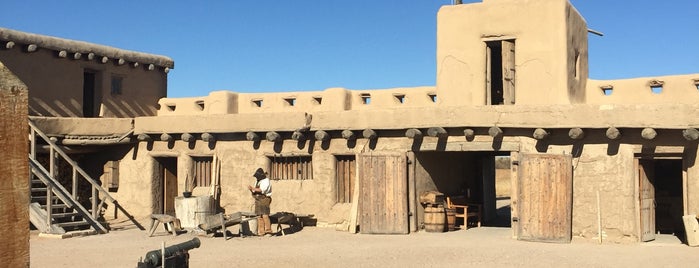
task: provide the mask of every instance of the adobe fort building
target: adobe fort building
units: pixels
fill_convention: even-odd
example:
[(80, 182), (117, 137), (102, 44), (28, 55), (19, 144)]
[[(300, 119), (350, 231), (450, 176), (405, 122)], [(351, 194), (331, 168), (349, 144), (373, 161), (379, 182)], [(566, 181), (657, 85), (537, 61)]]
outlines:
[[(56, 145), (76, 160), (88, 176), (101, 180), (102, 188), (81, 186), (82, 203), (98, 217), (113, 221), (114, 213), (95, 213), (103, 204), (93, 200), (117, 201), (117, 221), (132, 216), (132, 222), (146, 222), (151, 213), (173, 214), (182, 191), (193, 190), (195, 198), (212, 194), (225, 212), (251, 211), (252, 200), (246, 186), (254, 183), (253, 171), (262, 166), (274, 181), (272, 210), (314, 214), (318, 225), (368, 233), (407, 233), (419, 231), (425, 225), (425, 214), (417, 196), (432, 189), (450, 196), (466, 196), (470, 202), (482, 204), (482, 225), (495, 225), (497, 214), (495, 187), (495, 158), (510, 157), (511, 184), (509, 225), (516, 239), (542, 241), (570, 241), (572, 236), (615, 242), (649, 241), (658, 232), (683, 233), (682, 216), (699, 213), (699, 167), (697, 161), (699, 74), (602, 81), (588, 79), (588, 25), (567, 0), (518, 1), (512, 0), (485, 0), (481, 3), (445, 6), (438, 12), (436, 87), (353, 90), (333, 88), (315, 92), (245, 93), (218, 91), (197, 98), (165, 98), (166, 74), (174, 63), (165, 57), (135, 53), (83, 43), (0, 29), (0, 61), (29, 87), (29, 110), (34, 131), (46, 133), (46, 139), (36, 139), (36, 161), (29, 161), (35, 174), (42, 168), (32, 166)], [(68, 163), (45, 171), (47, 177), (61, 177), (64, 182), (79, 176)]]

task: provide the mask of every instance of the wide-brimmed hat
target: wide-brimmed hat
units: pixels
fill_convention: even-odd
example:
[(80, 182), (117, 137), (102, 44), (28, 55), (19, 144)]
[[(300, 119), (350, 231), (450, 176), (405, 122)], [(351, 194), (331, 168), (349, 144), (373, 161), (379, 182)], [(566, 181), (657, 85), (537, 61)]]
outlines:
[(265, 175), (264, 170), (262, 168), (258, 168), (253, 175), (255, 177), (260, 177)]

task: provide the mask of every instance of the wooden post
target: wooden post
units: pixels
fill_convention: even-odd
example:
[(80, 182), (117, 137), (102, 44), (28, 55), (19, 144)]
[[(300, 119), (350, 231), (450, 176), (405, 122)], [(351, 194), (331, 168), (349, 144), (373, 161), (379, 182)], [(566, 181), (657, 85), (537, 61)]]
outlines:
[(28, 87), (0, 62), (0, 115), (0, 137), (0, 147), (4, 151), (0, 155), (0, 172), (4, 176), (0, 181), (0, 216), (0, 230), (0, 240), (3, 244), (2, 249), (3, 254), (0, 254), (0, 263), (7, 267), (29, 267), (29, 211), (30, 191), (28, 157), (29, 153), (28, 140)]
[(600, 201), (600, 197), (599, 190), (596, 192), (597, 204), (597, 218), (598, 232), (598, 236), (599, 242), (601, 245), (602, 241), (602, 237), (601, 218)]

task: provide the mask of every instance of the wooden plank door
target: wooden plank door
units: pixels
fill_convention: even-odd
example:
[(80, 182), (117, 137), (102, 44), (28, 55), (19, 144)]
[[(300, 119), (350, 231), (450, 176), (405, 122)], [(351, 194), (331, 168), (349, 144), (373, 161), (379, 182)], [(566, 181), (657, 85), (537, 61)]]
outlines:
[(504, 105), (508, 105), (515, 104), (515, 40), (503, 40), (501, 44), (502, 65), (503, 71), (502, 70), (503, 102)]
[(640, 239), (642, 242), (654, 240), (655, 238), (655, 205), (654, 176), (654, 162), (651, 160), (646, 160), (640, 159), (637, 164), (638, 168), (639, 210), (639, 225)]
[(362, 154), (358, 159), (360, 184), (359, 215), (360, 232), (366, 234), (409, 234), (407, 167), (406, 154), (386, 154), (382, 155), (370, 154)]
[(572, 236), (572, 157), (568, 155), (540, 154), (520, 154), (517, 183), (517, 222), (517, 239), (528, 241), (570, 243)]
[(160, 158), (157, 158), (159, 173), (159, 192), (155, 193), (157, 205), (159, 213), (171, 215), (175, 216), (175, 206), (174, 202), (175, 198), (178, 194), (177, 175), (177, 158), (173, 157), (164, 157)]

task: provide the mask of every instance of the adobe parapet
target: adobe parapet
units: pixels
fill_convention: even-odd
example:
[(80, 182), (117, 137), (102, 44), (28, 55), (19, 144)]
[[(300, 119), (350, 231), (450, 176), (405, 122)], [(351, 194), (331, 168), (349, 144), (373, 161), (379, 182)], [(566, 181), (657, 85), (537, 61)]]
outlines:
[(323, 91), (294, 92), (256, 93), (239, 93), (228, 91), (213, 91), (208, 96), (189, 98), (164, 98), (159, 100), (158, 116), (207, 115), (268, 113), (301, 112), (336, 111), (385, 109), (390, 108), (403, 108), (432, 107), (437, 105), (440, 101), (434, 87), (413, 87), (372, 90), (350, 90), (342, 88), (330, 88)]
[(592, 104), (694, 104), (699, 103), (699, 74), (690, 74), (688, 75), (680, 75), (638, 78), (617, 80), (589, 80), (587, 84), (586, 102)]

